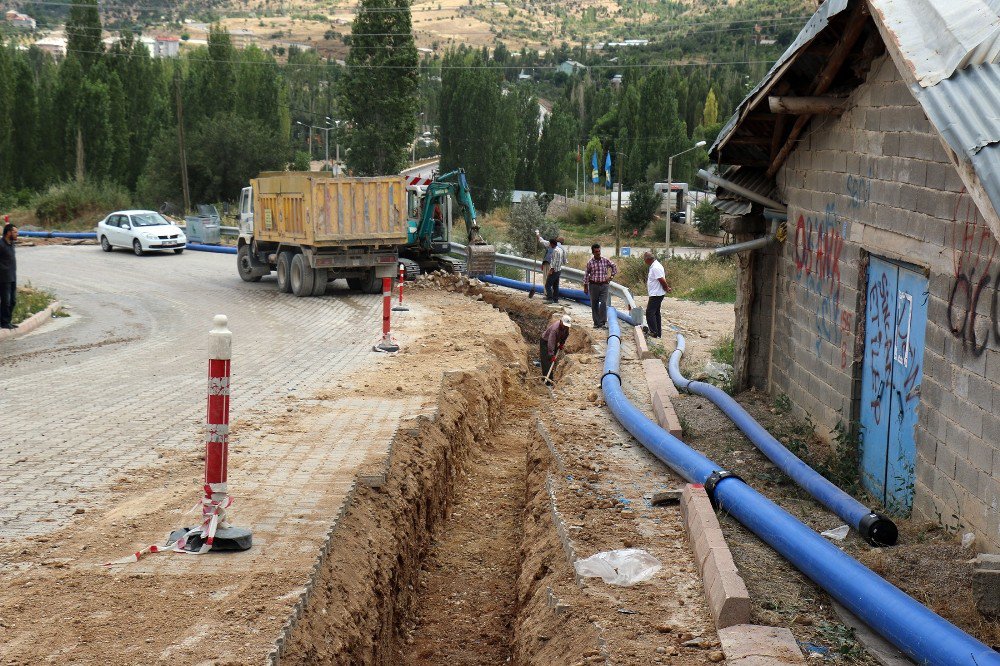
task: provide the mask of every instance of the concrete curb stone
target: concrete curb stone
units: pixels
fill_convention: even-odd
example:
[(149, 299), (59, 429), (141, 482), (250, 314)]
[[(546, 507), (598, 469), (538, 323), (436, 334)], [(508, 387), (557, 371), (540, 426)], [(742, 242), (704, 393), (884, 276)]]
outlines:
[(24, 335), (35, 330), (51, 318), (53, 313), (61, 307), (60, 301), (54, 301), (43, 310), (36, 313), (24, 321), (20, 323), (18, 328), (13, 330), (7, 329), (0, 330), (0, 341)]

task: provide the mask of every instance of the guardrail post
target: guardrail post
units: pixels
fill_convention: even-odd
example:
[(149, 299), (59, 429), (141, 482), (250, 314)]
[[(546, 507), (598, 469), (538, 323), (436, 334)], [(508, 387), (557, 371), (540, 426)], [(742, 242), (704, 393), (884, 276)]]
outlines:
[(393, 311), (408, 311), (408, 308), (403, 305), (403, 293), (405, 278), (405, 271), (404, 266), (400, 261), (399, 265), (398, 284), (398, 305), (392, 308)]
[(391, 300), (392, 296), (391, 285), (391, 278), (385, 276), (382, 280), (383, 286), (383, 316), (382, 339), (377, 345), (373, 347), (373, 351), (390, 353), (399, 351), (399, 347), (393, 340), (391, 336)]

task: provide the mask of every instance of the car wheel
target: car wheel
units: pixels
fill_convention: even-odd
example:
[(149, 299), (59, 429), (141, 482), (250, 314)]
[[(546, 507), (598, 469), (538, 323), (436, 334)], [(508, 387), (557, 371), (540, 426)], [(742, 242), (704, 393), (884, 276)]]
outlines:
[(175, 254), (181, 254), (183, 253), (185, 248), (175, 248), (174, 251)]
[(143, 256), (144, 252), (141, 245), (140, 241), (137, 239), (135, 239), (132, 244), (134, 253), (137, 256)]
[(113, 247), (108, 240), (107, 237), (102, 235), (101, 237), (100, 244), (103, 251), (108, 252), (113, 252)]
[(300, 297), (311, 296), (314, 288), (314, 273), (312, 268), (308, 265), (308, 261), (303, 254), (295, 254), (292, 259), (290, 267), (290, 280), (292, 292), (295, 296)]
[(286, 250), (280, 253), (277, 260), (276, 273), (277, 271), (277, 283), (279, 292), (284, 293), (291, 293), (290, 274), (290, 270), (293, 252)]
[(260, 282), (261, 276), (253, 274), (250, 253), (250, 249), (248, 245), (244, 244), (238, 248), (237, 256), (238, 268), (238, 272), (242, 280), (246, 282)]
[(314, 284), (312, 292), (312, 296), (321, 296), (325, 294), (329, 280), (328, 273), (328, 269), (324, 268), (314, 269)]

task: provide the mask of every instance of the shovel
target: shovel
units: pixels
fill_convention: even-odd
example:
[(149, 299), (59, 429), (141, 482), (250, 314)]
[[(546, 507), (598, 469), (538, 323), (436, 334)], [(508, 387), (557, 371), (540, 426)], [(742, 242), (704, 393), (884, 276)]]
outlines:
[(561, 347), (557, 350), (556, 354), (551, 363), (548, 371), (545, 376), (543, 381), (545, 384), (549, 384), (553, 372), (559, 357), (562, 351)]

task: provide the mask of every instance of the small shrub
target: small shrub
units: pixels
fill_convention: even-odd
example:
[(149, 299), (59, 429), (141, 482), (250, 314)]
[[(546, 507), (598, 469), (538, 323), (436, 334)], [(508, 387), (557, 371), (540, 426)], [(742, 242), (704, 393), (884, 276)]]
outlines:
[(42, 225), (52, 227), (76, 221), (90, 227), (107, 213), (114, 210), (130, 208), (131, 204), (131, 196), (127, 189), (117, 183), (86, 181), (71, 181), (54, 185), (44, 192), (36, 196), (33, 202), (36, 216)]
[(34, 314), (43, 310), (51, 304), (54, 299), (53, 295), (46, 291), (34, 288), (29, 283), (24, 286), (17, 289), (17, 299), (12, 318), (14, 324), (19, 324)]
[(629, 206), (623, 213), (623, 218), (627, 228), (643, 231), (653, 219), (660, 206), (662, 195), (656, 193), (651, 183), (638, 183), (632, 189)]
[(698, 204), (694, 211), (695, 218), (694, 227), (701, 233), (707, 235), (717, 235), (720, 230), (720, 211), (706, 200)]
[(604, 221), (604, 211), (595, 206), (589, 205), (572, 206), (563, 220), (564, 224), (577, 227), (591, 226), (596, 224), (599, 220)]
[(558, 228), (550, 221), (545, 218), (537, 200), (533, 198), (529, 198), (524, 201), (513, 206), (510, 211), (507, 238), (518, 253), (524, 256), (533, 256), (538, 253), (541, 247), (535, 232), (539, 230), (544, 238), (548, 238), (558, 235)]
[(734, 364), (734, 339), (732, 335), (725, 335), (711, 351), (712, 359), (718, 362), (727, 364), (731, 366)]

